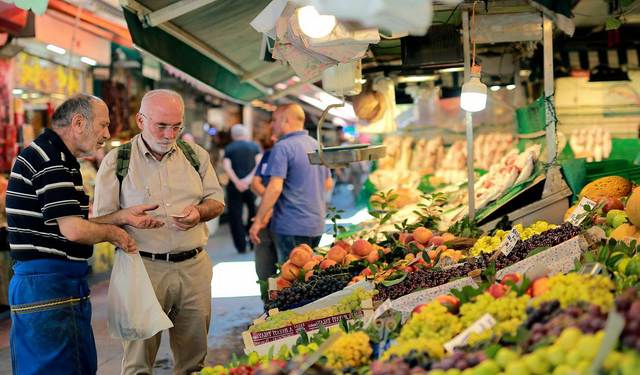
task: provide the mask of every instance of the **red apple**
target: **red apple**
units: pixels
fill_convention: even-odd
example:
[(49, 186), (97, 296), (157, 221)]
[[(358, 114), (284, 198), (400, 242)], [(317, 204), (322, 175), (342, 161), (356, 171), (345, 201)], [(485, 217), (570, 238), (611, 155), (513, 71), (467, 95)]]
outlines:
[(510, 287), (500, 284), (494, 284), (489, 287), (488, 291), (493, 297), (497, 299), (502, 297), (504, 295), (510, 291)]
[(511, 281), (516, 284), (522, 279), (522, 275), (521, 275), (517, 273), (512, 273), (514, 274), (509, 274), (504, 276), (500, 282), (501, 284), (506, 285), (507, 281)]

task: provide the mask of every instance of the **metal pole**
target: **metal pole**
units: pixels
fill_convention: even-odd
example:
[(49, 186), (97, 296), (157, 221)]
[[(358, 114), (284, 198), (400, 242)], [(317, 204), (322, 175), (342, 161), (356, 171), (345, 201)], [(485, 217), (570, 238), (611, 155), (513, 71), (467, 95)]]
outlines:
[[(553, 62), (552, 21), (547, 15), (543, 15), (543, 32), (544, 54), (544, 96), (549, 97), (554, 94), (554, 85)], [(547, 159), (548, 163), (552, 163), (554, 160), (558, 151), (556, 148), (556, 122), (554, 116), (546, 106), (546, 119), (547, 127), (546, 131), (547, 151)], [(550, 98), (552, 105), (554, 102), (554, 97)]]
[[(473, 129), (472, 116), (471, 112), (466, 112), (466, 128), (467, 150), (467, 161), (468, 183), (469, 211), (469, 221), (473, 220), (475, 216), (475, 200), (474, 177), (474, 166), (473, 143)], [(463, 35), (464, 57), (464, 82), (468, 82), (470, 78), (470, 49), (469, 26), (468, 11), (465, 9), (462, 13)]]

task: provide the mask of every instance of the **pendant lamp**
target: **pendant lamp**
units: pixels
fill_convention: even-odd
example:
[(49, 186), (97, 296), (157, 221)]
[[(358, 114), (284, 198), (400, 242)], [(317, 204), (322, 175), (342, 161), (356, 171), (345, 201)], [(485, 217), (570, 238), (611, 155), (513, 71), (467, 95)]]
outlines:
[(473, 47), (472, 62), (470, 80), (462, 86), (460, 103), (460, 107), (466, 111), (471, 112), (476, 112), (484, 110), (486, 108), (487, 96), (487, 86), (480, 81), (481, 73), (481, 66), (475, 64), (475, 49), (475, 8), (478, 1), (475, 1), (473, 6), (472, 19)]

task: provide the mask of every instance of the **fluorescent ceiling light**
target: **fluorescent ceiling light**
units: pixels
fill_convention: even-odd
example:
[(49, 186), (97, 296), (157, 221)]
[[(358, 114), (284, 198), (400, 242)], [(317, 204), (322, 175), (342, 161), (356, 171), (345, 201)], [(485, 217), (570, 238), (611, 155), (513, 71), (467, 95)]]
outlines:
[(40, 98), (42, 95), (39, 93), (33, 93), (29, 95), (31, 96), (29, 97), (34, 98)]
[(12, 92), (12, 94), (16, 95), (20, 95), (24, 93), (24, 90), (20, 89), (13, 89)]
[(211, 287), (212, 291), (212, 298), (244, 297), (251, 296), (260, 296), (260, 287), (256, 282), (258, 279), (255, 269), (255, 263), (252, 261), (243, 261), (239, 262), (222, 262), (213, 267), (213, 274)]
[(66, 96), (62, 94), (52, 93), (54, 94), (50, 94), (51, 97), (56, 99), (60, 99), (62, 100), (66, 99)]
[(442, 73), (461, 72), (464, 71), (464, 67), (452, 67), (454, 68), (450, 68), (440, 69), (439, 72)]
[(27, 94), (22, 94), (21, 97), (22, 99), (26, 99), (30, 96)]
[(66, 54), (67, 51), (66, 50), (62, 48), (52, 44), (48, 44), (46, 47), (47, 49), (51, 51), (62, 55)]
[(509, 84), (511, 85), (507, 85), (506, 88), (508, 90), (512, 90), (516, 88), (516, 85), (514, 84)]
[(496, 91), (500, 90), (501, 86), (497, 85), (492, 85), (494, 86), (490, 86), (490, 90), (492, 91)]
[(431, 76), (410, 76), (400, 77), (398, 78), (398, 82), (402, 83), (419, 82), (431, 81), (435, 81), (436, 77), (433, 75), (429, 75)]
[(336, 18), (332, 15), (320, 15), (313, 6), (305, 6), (298, 9), (298, 20), (301, 31), (308, 36), (314, 38), (322, 38), (330, 34), (336, 25)]
[(80, 59), (82, 62), (91, 66), (96, 66), (97, 64), (98, 63), (94, 60), (88, 57), (82, 56)]
[(111, 144), (112, 147), (117, 147), (121, 145), (121, 142), (119, 141), (112, 141)]

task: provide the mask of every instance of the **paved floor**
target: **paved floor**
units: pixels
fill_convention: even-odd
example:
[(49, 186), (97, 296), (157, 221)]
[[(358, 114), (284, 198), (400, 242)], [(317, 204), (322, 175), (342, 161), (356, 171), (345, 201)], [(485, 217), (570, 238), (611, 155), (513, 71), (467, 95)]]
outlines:
[[(206, 365), (215, 365), (230, 361), (233, 352), (241, 356), (244, 346), (240, 334), (263, 312), (258, 285), (253, 281), (258, 279), (253, 268), (254, 252), (238, 254), (233, 246), (228, 226), (222, 224), (216, 234), (210, 237), (205, 249), (213, 261), (214, 271), (212, 306), (212, 317), (208, 340), (209, 352)], [(93, 311), (92, 323), (96, 340), (98, 355), (98, 375), (115, 375), (120, 373), (120, 365), (123, 353), (121, 342), (110, 338), (107, 331), (107, 294), (109, 283), (109, 272), (93, 276), (90, 282)], [(11, 363), (9, 343), (10, 319), (0, 320), (0, 375), (11, 375)], [(172, 362), (168, 337), (166, 331), (154, 367), (154, 375), (172, 375)], [(343, 219), (352, 215), (358, 210), (354, 206), (350, 190), (341, 184), (333, 196), (332, 205), (346, 210)], [(242, 297), (220, 297), (234, 295)]]

